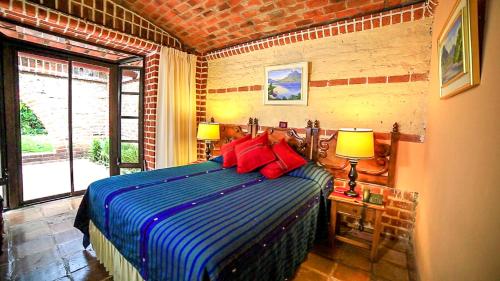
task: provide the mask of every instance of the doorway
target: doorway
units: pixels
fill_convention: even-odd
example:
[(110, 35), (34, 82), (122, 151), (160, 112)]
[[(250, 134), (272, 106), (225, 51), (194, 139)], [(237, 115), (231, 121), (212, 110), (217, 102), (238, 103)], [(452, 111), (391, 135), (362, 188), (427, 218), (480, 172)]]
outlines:
[(2, 46), (4, 74), (2, 81), (5, 89), (1, 100), (6, 109), (0, 113), (5, 122), (5, 129), (0, 125), (0, 133), (6, 132), (6, 139), (0, 143), (2, 149), (1, 158), (2, 180), (0, 186), (6, 182), (10, 207), (15, 207), (70, 196), (83, 194), (92, 182), (114, 175), (141, 171), (143, 167), (143, 69), (141, 57), (136, 57), (132, 60), (111, 62), (76, 55), (61, 51), (49, 50), (40, 46), (21, 45), (16, 42), (5, 42)]
[(21, 147), (22, 203), (29, 203), (61, 196), (76, 195), (85, 191), (88, 185), (94, 181), (110, 176), (110, 97), (109, 76), (111, 68), (89, 63), (84, 63), (77, 60), (56, 58), (23, 51), (17, 53), (17, 81), (19, 124), (17, 129), (20, 133)]

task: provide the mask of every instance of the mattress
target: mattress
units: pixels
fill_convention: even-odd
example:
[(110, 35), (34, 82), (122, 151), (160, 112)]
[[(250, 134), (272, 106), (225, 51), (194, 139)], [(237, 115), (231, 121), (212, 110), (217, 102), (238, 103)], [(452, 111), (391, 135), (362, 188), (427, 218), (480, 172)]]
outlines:
[(278, 179), (268, 180), (258, 173), (237, 174), (234, 168), (224, 169), (218, 162), (208, 161), (203, 163), (113, 177), (95, 182), (89, 186), (83, 204), (93, 225), (139, 273), (144, 280), (283, 280), (292, 276), (311, 248), (317, 231), (320, 206), (332, 186), (330, 174), (311, 163), (304, 167)]

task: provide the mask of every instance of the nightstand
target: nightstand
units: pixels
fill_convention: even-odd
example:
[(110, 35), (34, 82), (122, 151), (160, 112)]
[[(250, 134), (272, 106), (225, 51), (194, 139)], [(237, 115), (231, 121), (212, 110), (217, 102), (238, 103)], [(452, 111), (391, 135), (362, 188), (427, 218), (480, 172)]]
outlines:
[[(328, 198), (331, 202), (330, 229), (329, 231), (330, 235), (330, 239), (333, 248), (335, 240), (338, 240), (347, 243), (370, 250), (370, 258), (373, 262), (377, 255), (378, 246), (382, 225), (381, 226), (382, 215), (385, 209), (384, 205), (377, 205), (363, 202), (361, 197), (354, 198), (345, 196), (342, 192), (334, 191)], [(374, 229), (371, 244), (367, 244), (351, 238), (337, 234), (338, 223), (338, 215), (341, 214), (353, 217), (358, 220), (362, 218), (364, 222), (370, 222)]]

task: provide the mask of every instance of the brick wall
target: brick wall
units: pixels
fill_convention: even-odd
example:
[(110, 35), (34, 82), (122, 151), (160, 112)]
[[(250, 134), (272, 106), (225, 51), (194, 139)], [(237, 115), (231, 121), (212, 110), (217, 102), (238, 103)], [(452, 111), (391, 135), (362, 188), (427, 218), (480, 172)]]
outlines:
[(155, 165), (155, 136), (159, 57), (160, 44), (181, 48), (181, 44), (179, 40), (160, 29), (136, 14), (106, 0), (102, 1), (97, 0), (81, 1), (70, 0), (44, 1), (28, 1), (11, 0), (0, 2), (0, 17), (12, 20), (44, 30), (79, 39), (92, 43), (140, 55), (145, 55), (144, 116), (144, 155), (147, 169), (153, 169)]
[[(200, 122), (204, 122), (207, 120), (206, 111), (207, 80), (208, 66), (207, 59), (203, 56), (199, 56), (197, 60), (196, 73), (196, 102), (197, 106), (196, 115), (196, 120), (197, 124)], [(198, 141), (197, 148), (197, 159), (205, 159), (205, 143), (202, 141)]]
[[(382, 219), (383, 230), (381, 231), (386, 235), (405, 238), (409, 238), (415, 226), (416, 213), (416, 209), (418, 201), (418, 192), (406, 191), (373, 184), (362, 183), (360, 182), (356, 187), (356, 189), (361, 195), (364, 188), (369, 188), (371, 193), (379, 194), (383, 194), (386, 210), (383, 214)], [(348, 189), (348, 181), (343, 179), (336, 179), (333, 186), (336, 188)], [(353, 218), (344, 218), (344, 222), (354, 226), (358, 223)], [(368, 223), (367, 228), (373, 228)]]
[[(136, 13), (127, 9), (111, 0), (54, 0), (50, 1), (44, 0), (29, 0), (27, 1), (11, 0), (3, 2), (11, 2), (12, 5), (20, 5), (20, 2), (28, 2), (24, 4), (28, 9), (36, 13), (35, 4), (68, 15), (70, 15), (76, 18), (91, 22), (101, 26), (140, 38), (148, 40), (164, 45), (181, 48), (181, 44), (179, 40)], [(52, 12), (45, 14), (43, 9), (38, 9), (38, 15), (52, 17), (56, 20), (58, 15)]]
[[(377, 131), (390, 131), (394, 122), (399, 123), (407, 141), (422, 142), (426, 126), (425, 107), (430, 62), (432, 13), (433, 5), (422, 3), (388, 11), (276, 36), (204, 54), (208, 63), (206, 106), (199, 112), (208, 118), (212, 116), (221, 123), (245, 124), (249, 116), (257, 117), (263, 126), (277, 126), (279, 121), (288, 121), (289, 127), (302, 128), (308, 119), (320, 119), (322, 128), (333, 129), (340, 127), (370, 127)], [(264, 66), (291, 63), (301, 61), (309, 61), (309, 106), (263, 106)], [(375, 193), (384, 193), (388, 211), (383, 215), (384, 234), (408, 238), (413, 229), (418, 193), (374, 185), (359, 184), (368, 186)], [(335, 185), (344, 187), (345, 181), (337, 178)]]
[(159, 65), (159, 60), (160, 56), (159, 53), (154, 53), (147, 56), (145, 60), (145, 74), (144, 97), (144, 155), (146, 163), (146, 169), (155, 169), (155, 148), (156, 126), (156, 116), (157, 100)]
[[(370, 127), (377, 131), (389, 131), (394, 122), (398, 122), (403, 133), (417, 136), (414, 139), (423, 139), (426, 125), (425, 114), (426, 95), (428, 87), (428, 73), (430, 65), (432, 17), (425, 2), (389, 11), (286, 34), (206, 54), (208, 62), (208, 75), (206, 112), (207, 116), (213, 116), (220, 122), (234, 124), (245, 124), (248, 116), (254, 116), (260, 119), (262, 125), (277, 126), (279, 121), (287, 121), (290, 127), (303, 127), (307, 119), (320, 119), (323, 128), (332, 129), (345, 126)], [(262, 91), (265, 78), (264, 66), (292, 63), (301, 61), (309, 62), (309, 90), (308, 106), (264, 106), (262, 100)]]

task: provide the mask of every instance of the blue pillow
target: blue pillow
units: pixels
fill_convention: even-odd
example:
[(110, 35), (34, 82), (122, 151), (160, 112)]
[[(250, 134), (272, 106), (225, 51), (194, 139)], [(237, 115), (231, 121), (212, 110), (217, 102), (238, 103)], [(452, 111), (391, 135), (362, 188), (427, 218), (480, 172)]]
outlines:
[(307, 164), (295, 170), (292, 171), (287, 175), (312, 180), (319, 184), (323, 190), (328, 191), (333, 185), (333, 175), (321, 166), (317, 165), (315, 162), (309, 161)]
[(215, 157), (209, 160), (217, 163), (221, 163), (222, 165), (223, 161), (223, 156), (221, 155), (216, 157)]

